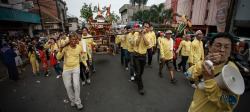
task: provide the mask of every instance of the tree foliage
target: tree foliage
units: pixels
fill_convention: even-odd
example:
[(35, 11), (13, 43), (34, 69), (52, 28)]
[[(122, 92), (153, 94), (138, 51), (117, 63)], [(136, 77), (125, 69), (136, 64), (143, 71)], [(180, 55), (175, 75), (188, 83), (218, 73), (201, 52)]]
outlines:
[(85, 19), (87, 22), (89, 19), (89, 18), (93, 17), (93, 12), (90, 5), (87, 5), (85, 2), (84, 5), (83, 4), (81, 11), (80, 9), (81, 16), (80, 17)]
[(113, 12), (109, 15), (108, 22), (112, 22), (114, 20), (116, 22), (121, 18)]

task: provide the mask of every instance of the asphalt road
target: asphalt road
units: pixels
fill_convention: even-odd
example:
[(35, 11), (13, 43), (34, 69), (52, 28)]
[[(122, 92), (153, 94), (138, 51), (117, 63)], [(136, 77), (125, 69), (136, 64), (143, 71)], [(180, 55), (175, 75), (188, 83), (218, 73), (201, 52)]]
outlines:
[[(65, 100), (69, 101), (62, 79), (55, 79), (56, 75), (51, 75), (50, 77), (38, 76), (39, 77), (33, 76), (31, 65), (26, 66), (26, 71), (20, 75), (24, 76), (20, 82), (14, 83), (10, 82), (7, 78), (0, 82), (0, 112), (71, 112), (75, 111), (96, 112), (186, 112), (188, 109), (192, 100), (194, 89), (189, 86), (185, 78), (183, 73), (174, 71), (175, 78), (179, 81), (175, 85), (171, 84), (169, 74), (166, 70), (166, 68), (163, 69), (163, 78), (159, 78), (157, 74), (158, 72), (158, 64), (156, 61), (156, 55), (154, 55), (152, 64), (154, 68), (145, 68), (143, 76), (143, 80), (145, 92), (145, 95), (140, 95), (137, 89), (137, 86), (134, 82), (130, 81), (129, 71), (126, 71), (124, 66), (121, 65), (120, 60), (120, 55), (113, 56), (109, 55), (98, 55), (93, 57), (95, 57), (96, 73), (91, 75), (91, 85), (81, 86), (81, 98), (84, 109), (79, 111), (76, 107), (70, 107), (70, 102), (66, 103), (63, 101)], [(237, 112), (245, 112), (250, 109), (249, 104), (250, 94), (249, 92), (243, 94), (238, 105), (234, 111)], [(52, 73), (55, 74), (52, 67), (51, 69)]]

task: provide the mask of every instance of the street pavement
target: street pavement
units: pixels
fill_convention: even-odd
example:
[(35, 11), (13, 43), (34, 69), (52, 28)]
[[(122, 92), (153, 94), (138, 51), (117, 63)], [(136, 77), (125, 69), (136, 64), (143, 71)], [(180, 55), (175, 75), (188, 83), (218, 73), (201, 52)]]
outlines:
[[(76, 107), (71, 107), (62, 79), (56, 79), (55, 71), (51, 68), (50, 68), (53, 74), (49, 77), (39, 76), (33, 76), (31, 64), (26, 66), (26, 71), (20, 75), (24, 78), (19, 82), (15, 83), (10, 82), (7, 78), (1, 79), (0, 84), (0, 112), (72, 112), (76, 111), (95, 112), (186, 112), (188, 109), (191, 103), (194, 91), (189, 85), (185, 78), (184, 74), (181, 72), (174, 71), (175, 78), (179, 81), (175, 85), (170, 83), (170, 78), (169, 74), (166, 70), (166, 68), (163, 69), (163, 78), (159, 78), (157, 74), (158, 72), (158, 64), (156, 60), (156, 55), (154, 55), (152, 64), (154, 68), (145, 68), (143, 78), (145, 93), (144, 95), (140, 95), (137, 89), (137, 85), (132, 81), (130, 81), (129, 71), (126, 71), (124, 66), (121, 65), (120, 60), (120, 55), (113, 56), (109, 55), (96, 55), (94, 58), (97, 72), (91, 75), (91, 84), (85, 86), (81, 86), (81, 98), (84, 109), (79, 111)], [(238, 105), (234, 111), (237, 112), (245, 112), (250, 109), (249, 104), (250, 93), (248, 92), (242, 95)], [(179, 58), (176, 62), (180, 62)], [(40, 65), (40, 72), (42, 69)]]

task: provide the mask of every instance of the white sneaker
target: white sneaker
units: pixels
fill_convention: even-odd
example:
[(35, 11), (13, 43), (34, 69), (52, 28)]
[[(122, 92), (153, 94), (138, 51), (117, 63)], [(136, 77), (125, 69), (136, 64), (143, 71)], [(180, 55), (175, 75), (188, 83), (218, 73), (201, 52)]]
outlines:
[(134, 75), (135, 76), (136, 76), (135, 72)]
[(78, 109), (82, 109), (83, 107), (83, 105), (81, 104), (76, 104), (76, 105)]
[(71, 106), (74, 107), (76, 105), (75, 102), (71, 102)]
[(128, 71), (128, 67), (127, 66), (126, 71)]
[(57, 77), (57, 79), (61, 77), (61, 75), (57, 75), (56, 79)]
[(132, 75), (131, 80), (134, 81), (134, 76), (133, 77)]
[(83, 86), (86, 85), (85, 81), (83, 81), (82, 84)]
[(91, 78), (87, 79), (87, 83), (90, 84), (91, 83), (90, 79)]

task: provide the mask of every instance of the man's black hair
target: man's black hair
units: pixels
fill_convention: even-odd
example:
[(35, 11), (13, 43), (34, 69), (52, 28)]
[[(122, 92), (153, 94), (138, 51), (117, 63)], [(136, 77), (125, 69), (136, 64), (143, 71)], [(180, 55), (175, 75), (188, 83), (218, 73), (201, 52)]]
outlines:
[(143, 27), (145, 24), (149, 24), (150, 27), (150, 23), (148, 21), (144, 21), (143, 23)]
[(220, 33), (219, 33), (215, 35), (213, 36), (215, 37), (211, 37), (213, 38), (209, 41), (209, 45), (212, 46), (212, 44), (213, 44), (215, 39), (218, 38), (226, 38), (230, 40), (231, 42), (231, 48), (232, 50), (230, 51), (234, 51), (234, 38), (231, 34), (222, 32)]
[(85, 29), (87, 30), (88, 33), (88, 28), (86, 27), (82, 27), (82, 30)]
[(131, 29), (131, 26), (127, 26), (127, 29)]

